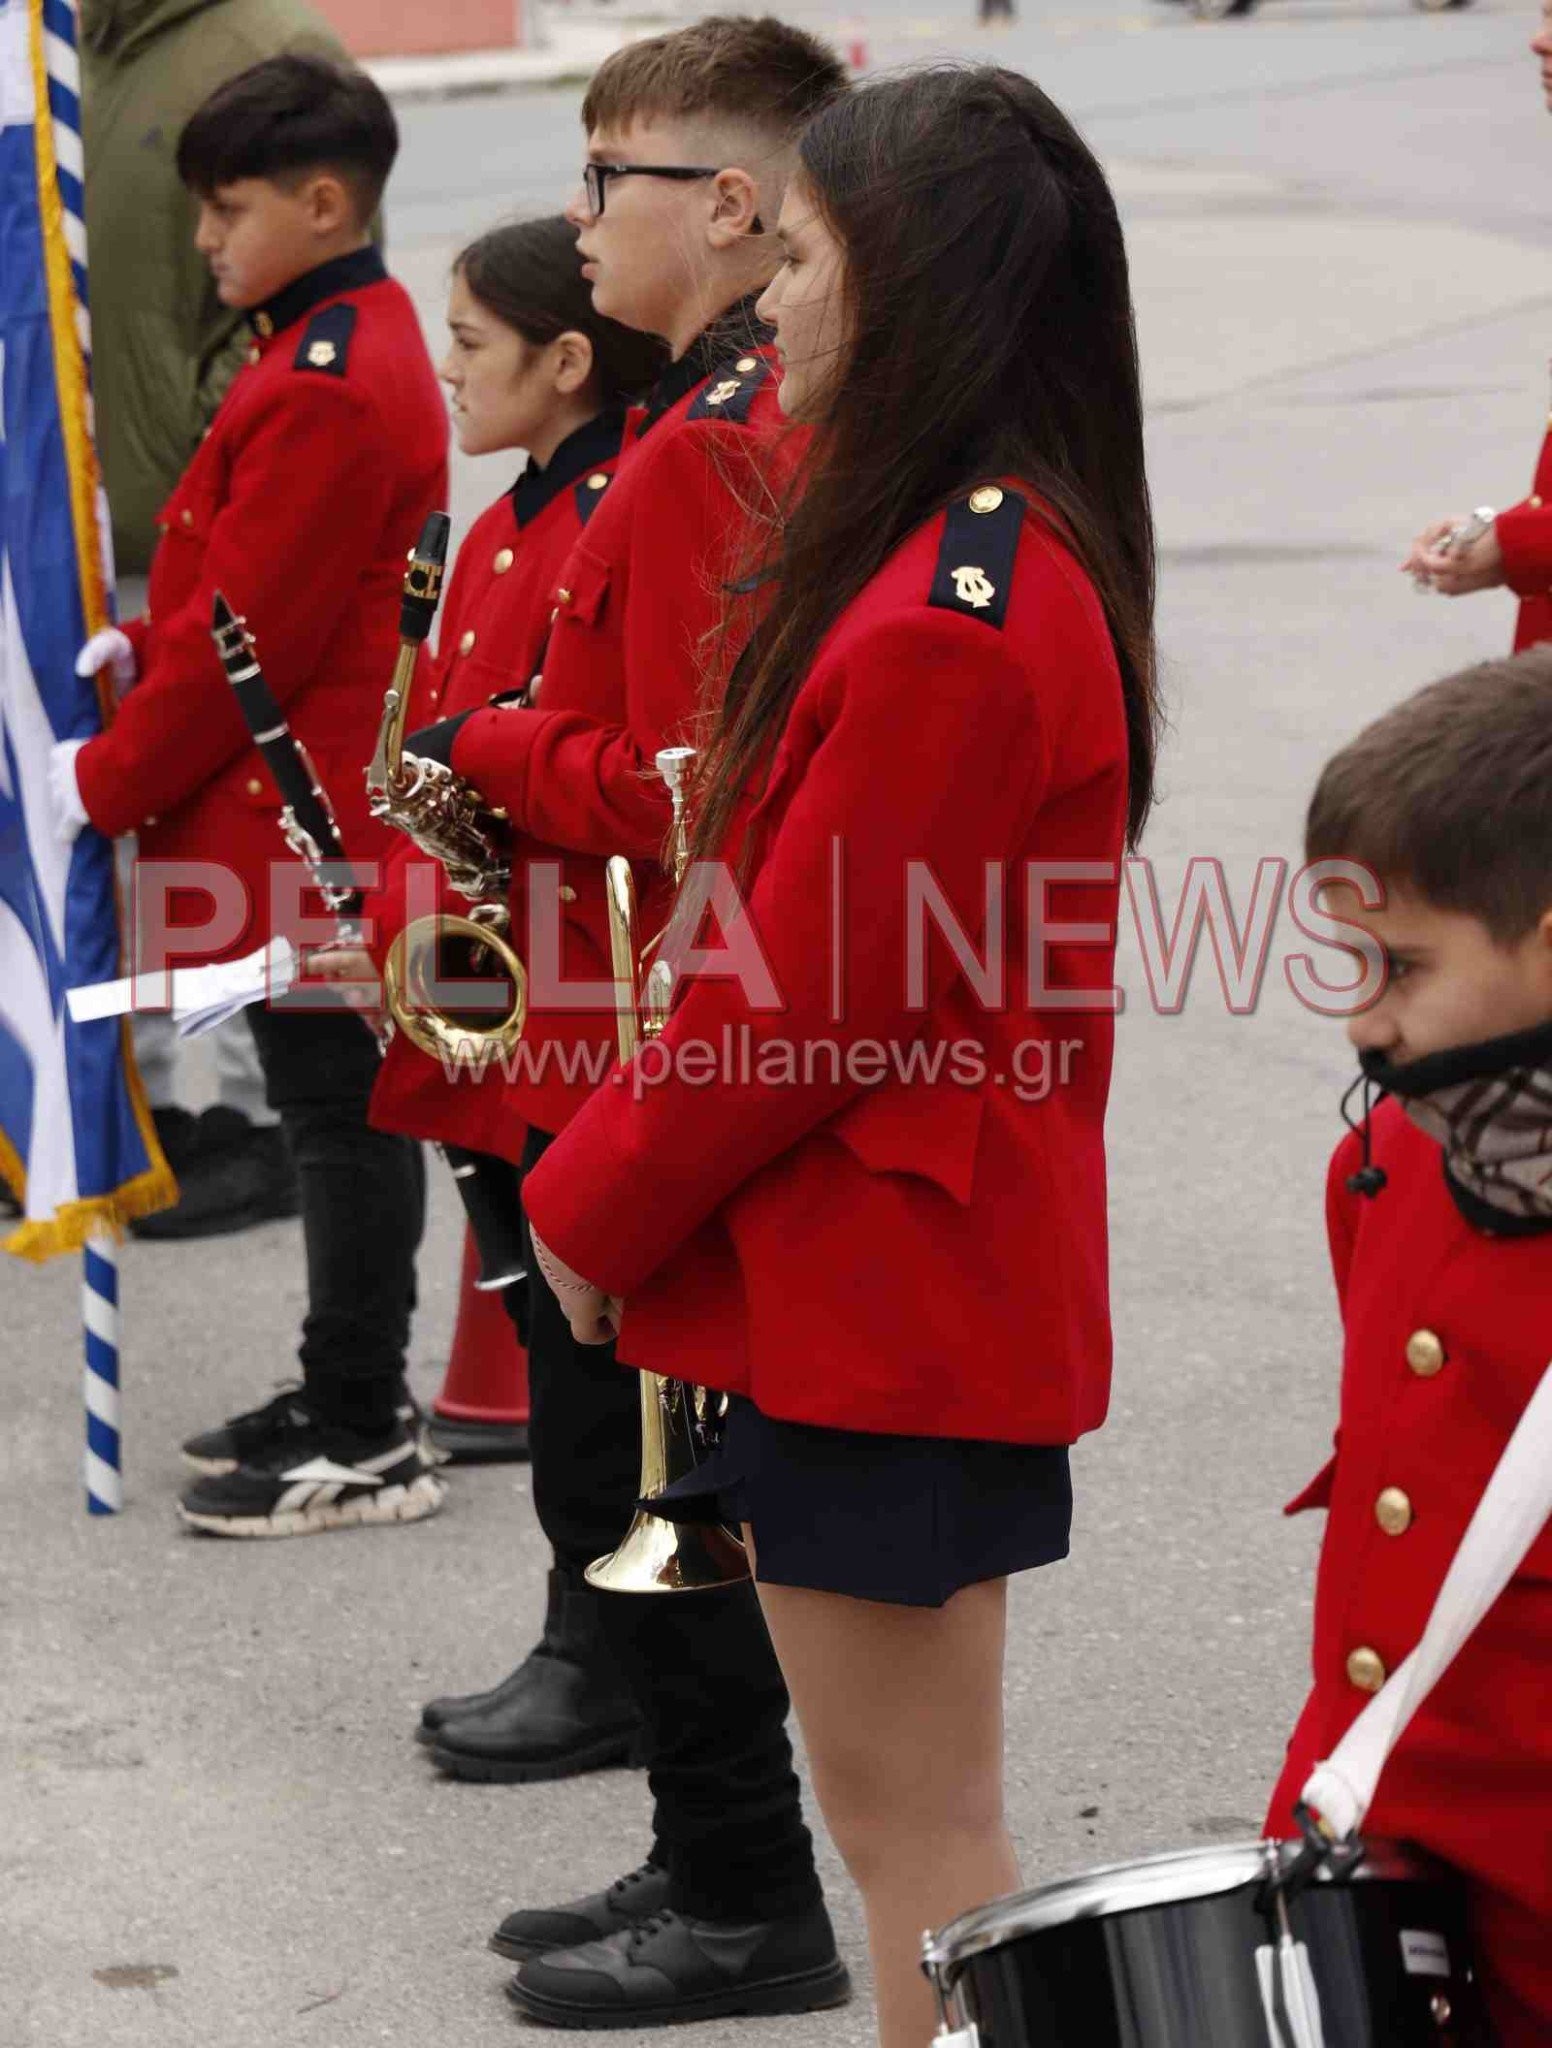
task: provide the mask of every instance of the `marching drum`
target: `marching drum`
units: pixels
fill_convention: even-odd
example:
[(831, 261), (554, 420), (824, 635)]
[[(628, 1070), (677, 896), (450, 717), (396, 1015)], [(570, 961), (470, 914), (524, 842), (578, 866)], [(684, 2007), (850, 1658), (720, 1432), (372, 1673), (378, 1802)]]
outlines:
[(1205, 1848), (1105, 1868), (1004, 1899), (964, 1915), (924, 1942), (924, 1965), (945, 2016), (940, 2048), (1332, 2048), (1491, 2048), (1473, 1980), (1464, 1901), (1457, 1878), (1410, 1849), (1377, 1842), (1364, 1844), (1361, 1860), (1309, 1869), (1298, 1844), (1260, 1842)]

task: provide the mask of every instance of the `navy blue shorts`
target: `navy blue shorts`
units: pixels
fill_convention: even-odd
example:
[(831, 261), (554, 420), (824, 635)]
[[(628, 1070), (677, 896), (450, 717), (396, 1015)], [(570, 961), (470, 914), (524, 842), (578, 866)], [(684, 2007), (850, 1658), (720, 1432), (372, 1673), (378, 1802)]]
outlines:
[(645, 1506), (671, 1520), (748, 1523), (753, 1531), (759, 1581), (911, 1606), (940, 1606), (964, 1586), (1060, 1560), (1069, 1549), (1072, 1497), (1068, 1447), (871, 1433), (777, 1420), (734, 1396), (718, 1443), (697, 1471)]

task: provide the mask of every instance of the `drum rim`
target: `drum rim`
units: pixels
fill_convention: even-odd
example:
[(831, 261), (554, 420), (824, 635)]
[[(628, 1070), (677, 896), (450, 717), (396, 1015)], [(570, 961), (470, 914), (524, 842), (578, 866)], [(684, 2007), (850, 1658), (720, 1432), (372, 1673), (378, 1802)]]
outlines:
[[(923, 1940), (923, 1962), (932, 1971), (953, 1971), (970, 1959), (1011, 1941), (1083, 1920), (1218, 1897), (1270, 1875), (1274, 1858), (1296, 1854), (1298, 1844), (1264, 1840), (1204, 1845), (1091, 1868), (974, 1908)], [(1439, 1863), (1408, 1844), (1377, 1840), (1364, 1842), (1362, 1862), (1343, 1875), (1342, 1882), (1425, 1879), (1441, 1875)], [(1220, 1867), (1208, 1882), (1199, 1881), (1214, 1864)], [(1320, 1872), (1318, 1882), (1333, 1882), (1329, 1871)]]

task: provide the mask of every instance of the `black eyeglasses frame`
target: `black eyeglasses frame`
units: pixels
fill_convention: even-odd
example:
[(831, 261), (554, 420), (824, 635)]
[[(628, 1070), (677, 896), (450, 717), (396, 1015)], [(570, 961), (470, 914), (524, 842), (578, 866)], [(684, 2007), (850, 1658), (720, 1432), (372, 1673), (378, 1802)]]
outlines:
[(684, 182), (718, 176), (722, 167), (589, 162), (583, 167), (583, 187), (591, 218), (598, 219), (604, 214), (608, 180), (613, 177), (642, 175)]

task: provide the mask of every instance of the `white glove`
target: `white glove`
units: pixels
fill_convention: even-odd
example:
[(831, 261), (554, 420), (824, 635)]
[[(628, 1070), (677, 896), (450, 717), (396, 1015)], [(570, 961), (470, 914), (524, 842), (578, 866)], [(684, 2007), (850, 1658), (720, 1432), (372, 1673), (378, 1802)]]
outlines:
[(115, 697), (122, 697), (136, 680), (138, 671), (133, 646), (125, 633), (117, 627), (108, 627), (94, 634), (78, 653), (75, 665), (75, 673), (82, 678), (94, 676), (105, 667), (111, 668)]
[(48, 771), (49, 794), (56, 838), (64, 845), (72, 844), (90, 820), (81, 799), (75, 759), (87, 741), (69, 740), (56, 743), (50, 753)]

